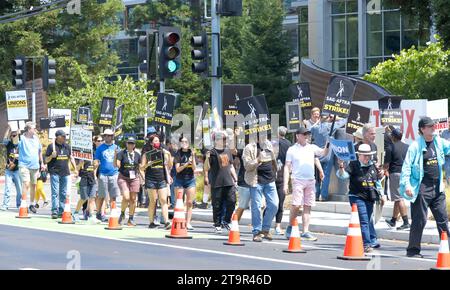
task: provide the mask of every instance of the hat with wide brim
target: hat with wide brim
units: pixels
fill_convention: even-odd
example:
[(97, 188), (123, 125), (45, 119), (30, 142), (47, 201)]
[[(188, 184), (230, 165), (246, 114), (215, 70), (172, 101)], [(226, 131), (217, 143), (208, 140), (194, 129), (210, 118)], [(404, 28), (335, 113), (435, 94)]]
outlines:
[(362, 155), (371, 155), (376, 154), (376, 151), (372, 151), (370, 145), (366, 144), (361, 144), (358, 148), (357, 154)]

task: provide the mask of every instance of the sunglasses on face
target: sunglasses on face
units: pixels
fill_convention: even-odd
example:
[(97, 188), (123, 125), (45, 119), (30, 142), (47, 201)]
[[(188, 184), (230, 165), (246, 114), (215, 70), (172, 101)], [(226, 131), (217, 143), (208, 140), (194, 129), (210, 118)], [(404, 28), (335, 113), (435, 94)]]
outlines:
[(17, 134), (16, 134), (10, 136), (13, 138), (17, 136)]

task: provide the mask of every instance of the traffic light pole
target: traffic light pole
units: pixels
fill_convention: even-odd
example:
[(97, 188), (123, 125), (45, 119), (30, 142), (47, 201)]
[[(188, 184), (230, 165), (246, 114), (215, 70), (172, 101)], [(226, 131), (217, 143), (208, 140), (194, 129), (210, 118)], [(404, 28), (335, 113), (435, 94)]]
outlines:
[(220, 51), (220, 16), (217, 12), (217, 0), (211, 0), (211, 27), (212, 35), (211, 39), (212, 45), (211, 44), (212, 52), (211, 50), (212, 65), (212, 69), (211, 86), (212, 90), (211, 99), (212, 109), (216, 108), (219, 115), (222, 116), (222, 107), (221, 84), (221, 76)]
[(33, 56), (32, 61), (32, 122), (35, 123), (36, 123), (36, 102), (35, 85), (35, 59)]

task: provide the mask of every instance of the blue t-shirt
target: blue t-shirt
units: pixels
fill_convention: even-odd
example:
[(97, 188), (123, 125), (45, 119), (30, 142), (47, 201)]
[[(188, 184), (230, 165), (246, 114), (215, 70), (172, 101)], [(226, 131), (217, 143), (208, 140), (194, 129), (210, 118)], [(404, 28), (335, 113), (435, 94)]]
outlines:
[(118, 146), (114, 144), (108, 145), (104, 143), (98, 147), (95, 153), (95, 160), (99, 160), (100, 161), (99, 170), (100, 174), (108, 176), (112, 176), (118, 174), (118, 168), (114, 168), (114, 157), (115, 149), (119, 150)]
[(40, 169), (39, 158), (42, 148), (39, 139), (35, 134), (33, 138), (29, 138), (22, 136), (20, 141), (18, 145), (19, 155), (19, 167), (25, 167), (29, 169)]

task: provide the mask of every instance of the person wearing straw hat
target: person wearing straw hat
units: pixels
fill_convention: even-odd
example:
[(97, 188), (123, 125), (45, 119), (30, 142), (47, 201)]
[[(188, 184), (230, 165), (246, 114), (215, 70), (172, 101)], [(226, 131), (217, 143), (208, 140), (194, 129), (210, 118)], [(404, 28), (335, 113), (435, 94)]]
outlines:
[(382, 176), (376, 167), (372, 159), (374, 152), (368, 144), (361, 144), (357, 152), (358, 160), (352, 161), (345, 167), (343, 161), (339, 161), (339, 168), (335, 175), (342, 180), (349, 179), (349, 191), (348, 195), (350, 204), (357, 204), (358, 211), (363, 239), (364, 249), (366, 253), (372, 252), (374, 247), (379, 249), (380, 245), (377, 241), (377, 237), (373, 221), (373, 216), (374, 202), (380, 198), (383, 205), (386, 201), (386, 196), (382, 195), (381, 180)]
[(424, 258), (420, 253), (421, 249), (421, 241), (423, 230), (427, 222), (428, 210), (429, 206), (436, 222), (439, 235), (445, 230), (449, 235), (448, 218), (446, 203), (445, 188), (443, 178), (443, 172), (442, 168), (445, 161), (445, 155), (450, 154), (450, 142), (441, 138), (435, 134), (434, 121), (428, 117), (422, 117), (419, 122), (419, 134), (414, 142), (409, 147), (402, 167), (402, 171), (400, 179), (400, 193), (406, 200), (411, 202), (411, 217), (412, 221), (410, 230), (409, 243), (406, 256)]

